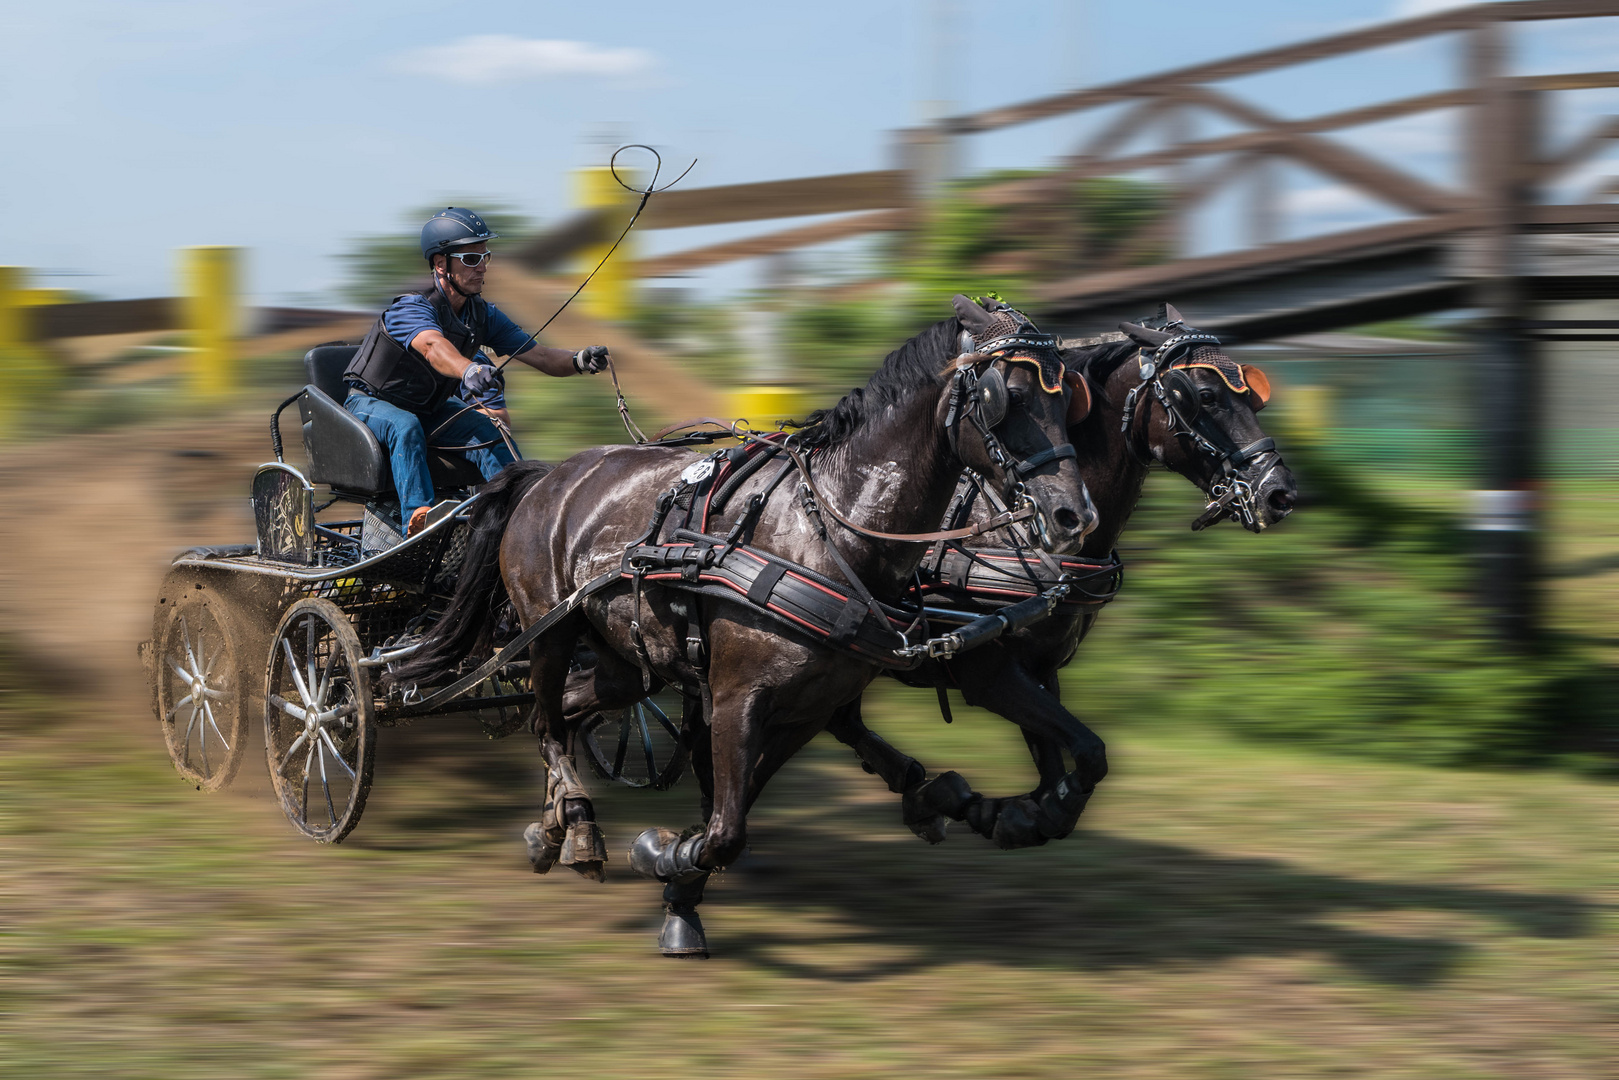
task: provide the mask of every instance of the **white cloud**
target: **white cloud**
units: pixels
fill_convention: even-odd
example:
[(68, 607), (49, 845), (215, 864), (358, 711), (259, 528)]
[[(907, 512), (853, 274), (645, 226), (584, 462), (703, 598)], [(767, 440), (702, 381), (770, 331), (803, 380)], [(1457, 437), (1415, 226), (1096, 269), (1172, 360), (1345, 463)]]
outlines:
[(396, 57), (391, 67), (398, 70), (466, 84), (487, 84), (563, 76), (624, 76), (644, 73), (654, 67), (654, 55), (645, 49), (629, 47), (613, 48), (575, 41), (551, 39), (529, 39), (497, 34), (471, 36), (446, 45), (414, 50)]

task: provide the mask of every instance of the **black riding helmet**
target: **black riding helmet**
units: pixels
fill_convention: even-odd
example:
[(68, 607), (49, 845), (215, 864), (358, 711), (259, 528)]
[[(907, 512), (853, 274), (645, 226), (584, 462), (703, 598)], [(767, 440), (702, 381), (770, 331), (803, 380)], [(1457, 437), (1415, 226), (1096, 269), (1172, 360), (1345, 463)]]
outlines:
[(423, 257), (430, 262), (433, 256), (460, 246), (493, 240), (497, 237), (478, 214), (468, 209), (457, 207), (449, 207), (432, 217), (423, 227), (421, 233), (421, 249)]

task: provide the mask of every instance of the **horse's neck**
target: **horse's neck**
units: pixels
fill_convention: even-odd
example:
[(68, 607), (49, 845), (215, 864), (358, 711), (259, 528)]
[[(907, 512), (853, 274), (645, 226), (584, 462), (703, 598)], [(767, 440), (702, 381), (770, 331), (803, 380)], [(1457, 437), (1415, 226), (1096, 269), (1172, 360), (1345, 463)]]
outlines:
[[(867, 418), (844, 442), (816, 456), (814, 472), (822, 494), (844, 517), (865, 528), (892, 533), (914, 533), (935, 531), (952, 495), (960, 467), (936, 418), (936, 395), (919, 395)], [(828, 526), (841, 552), (872, 589), (899, 587), (911, 575), (927, 548), (922, 544), (880, 540), (858, 535), (828, 520)]]
[(1099, 516), (1099, 525), (1085, 540), (1080, 553), (1087, 557), (1104, 557), (1113, 550), (1141, 496), (1148, 469), (1130, 449), (1121, 427), (1124, 401), (1135, 381), (1116, 372), (1096, 398), (1091, 414), (1070, 435), (1078, 437), (1075, 442), (1081, 474)]

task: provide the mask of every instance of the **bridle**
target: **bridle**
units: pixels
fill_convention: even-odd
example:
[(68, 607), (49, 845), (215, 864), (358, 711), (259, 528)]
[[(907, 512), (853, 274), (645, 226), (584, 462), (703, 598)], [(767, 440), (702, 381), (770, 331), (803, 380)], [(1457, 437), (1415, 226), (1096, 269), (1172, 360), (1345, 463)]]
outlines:
[[(1204, 529), (1228, 516), (1237, 515), (1245, 526), (1259, 532), (1266, 527), (1255, 496), (1271, 473), (1282, 464), (1274, 439), (1266, 436), (1238, 448), (1223, 429), (1214, 424), (1200, 403), (1197, 387), (1185, 369), (1195, 366), (1211, 366), (1195, 362), (1195, 353), (1200, 346), (1219, 347), (1216, 335), (1183, 328), (1148, 354), (1144, 347), (1139, 354), (1139, 369), (1142, 381), (1130, 390), (1124, 404), (1120, 429), (1133, 456), (1145, 466), (1155, 462), (1152, 454), (1139, 448), (1131, 430), (1139, 408), (1141, 416), (1150, 412), (1151, 401), (1156, 400), (1166, 414), (1169, 437), (1187, 436), (1205, 457), (1214, 461), (1221, 475), (1204, 490), (1211, 500), (1192, 526), (1194, 530)], [(1267, 455), (1273, 459), (1263, 475), (1253, 484), (1241, 477), (1241, 470)], [(1142, 398), (1142, 391), (1151, 389), (1151, 398)]]
[[(1008, 450), (994, 431), (1004, 422), (1009, 407), (1009, 392), (997, 362), (1022, 362), (1041, 367), (1043, 391), (1046, 366), (1054, 359), (1058, 373), (1056, 393), (1061, 391), (1061, 364), (1056, 337), (1026, 329), (977, 343), (969, 332), (963, 329), (959, 343), (962, 350), (953, 363), (955, 368), (945, 425), (952, 450), (961, 458), (960, 430), (964, 421), (976, 427), (990, 462), (1007, 477), (1007, 504), (1013, 511), (1027, 511), (1041, 549), (1049, 550), (1051, 542), (1045, 509), (1027, 487), (1024, 478), (1044, 465), (1066, 458), (1077, 459), (1075, 448), (1067, 441), (1056, 443), (1022, 460)], [(1031, 356), (1006, 355), (1014, 351), (1047, 353), (1046, 362)], [(987, 480), (969, 467), (985, 491), (989, 491)]]

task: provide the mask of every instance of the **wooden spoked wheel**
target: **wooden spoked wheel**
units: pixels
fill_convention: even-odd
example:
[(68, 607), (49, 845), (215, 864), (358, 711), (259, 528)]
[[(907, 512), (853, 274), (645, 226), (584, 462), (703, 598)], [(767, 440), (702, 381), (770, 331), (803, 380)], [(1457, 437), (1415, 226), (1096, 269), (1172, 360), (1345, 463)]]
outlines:
[(176, 582), (175, 594), (160, 599), (155, 662), (155, 706), (172, 762), (181, 776), (201, 790), (218, 790), (232, 781), (243, 759), (247, 735), (248, 699), (238, 648), (237, 636), (228, 605), (217, 593), (198, 582)]
[(602, 777), (630, 787), (666, 790), (679, 781), (689, 757), (689, 751), (677, 725), (654, 698), (650, 696), (626, 709), (601, 712), (589, 718), (581, 725), (580, 733), (593, 768)]
[(305, 599), (293, 605), (283, 617), (272, 639), (266, 684), (265, 737), (269, 771), (284, 812), (295, 828), (319, 842), (340, 842), (359, 822), (372, 781), (377, 733), (368, 670), (359, 664), (364, 655), (353, 627), (341, 609), (326, 599)]

